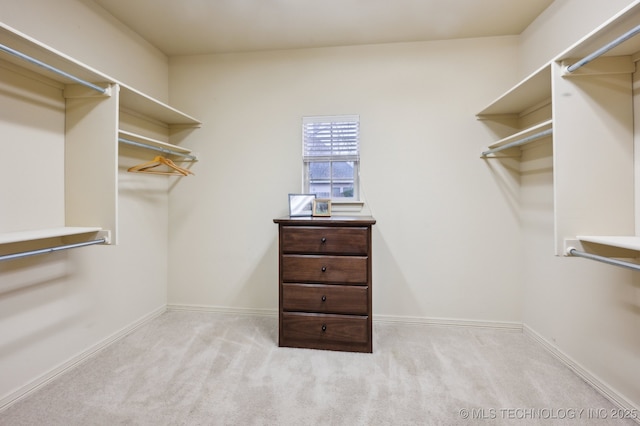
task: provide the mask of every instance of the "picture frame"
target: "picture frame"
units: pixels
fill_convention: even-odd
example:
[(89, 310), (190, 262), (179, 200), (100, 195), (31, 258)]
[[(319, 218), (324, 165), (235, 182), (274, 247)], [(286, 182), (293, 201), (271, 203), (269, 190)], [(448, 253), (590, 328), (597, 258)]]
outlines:
[(311, 217), (313, 213), (313, 203), (316, 198), (316, 194), (289, 194), (289, 213), (290, 217), (303, 217), (307, 216)]
[(315, 217), (327, 217), (331, 216), (331, 199), (319, 199), (317, 198), (313, 200), (313, 204), (312, 215)]

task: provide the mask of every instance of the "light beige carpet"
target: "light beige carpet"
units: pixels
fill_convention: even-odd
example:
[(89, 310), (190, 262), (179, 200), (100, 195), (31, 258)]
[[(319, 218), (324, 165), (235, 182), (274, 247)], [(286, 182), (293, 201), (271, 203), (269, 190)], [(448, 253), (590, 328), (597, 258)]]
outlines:
[(0, 425), (397, 425), (536, 424), (544, 425), (631, 424), (637, 423), (588, 418), (600, 410), (612, 410), (614, 406), (532, 340), (519, 332), (481, 329), (374, 323), (374, 354), (362, 354), (283, 348), (277, 348), (277, 318), (190, 312), (168, 312), (137, 330), (0, 414)]

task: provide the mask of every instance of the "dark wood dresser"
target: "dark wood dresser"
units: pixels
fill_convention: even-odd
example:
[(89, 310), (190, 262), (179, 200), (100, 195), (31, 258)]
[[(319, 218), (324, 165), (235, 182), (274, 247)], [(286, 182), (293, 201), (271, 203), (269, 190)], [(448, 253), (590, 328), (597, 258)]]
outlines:
[(356, 216), (337, 216), (333, 217), (297, 217), (274, 219), (279, 228), (279, 346), (372, 353), (372, 255), (371, 230), (376, 221), (372, 217)]

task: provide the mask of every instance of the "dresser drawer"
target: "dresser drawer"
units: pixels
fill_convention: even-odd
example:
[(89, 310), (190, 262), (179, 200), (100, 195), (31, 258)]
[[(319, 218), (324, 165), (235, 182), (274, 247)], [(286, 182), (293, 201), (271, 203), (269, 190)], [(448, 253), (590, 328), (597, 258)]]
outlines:
[(323, 227), (283, 226), (281, 234), (281, 247), (283, 253), (335, 254), (362, 254), (367, 255), (369, 246), (368, 242), (369, 236), (368, 229), (360, 227), (347, 227), (341, 228)]
[(364, 286), (347, 286), (312, 284), (293, 284), (283, 283), (282, 288), (282, 306), (285, 311), (300, 311), (326, 313), (353, 314), (357, 314), (366, 315), (368, 311), (368, 287)]
[(282, 280), (286, 282), (305, 282), (328, 283), (361, 284), (367, 284), (368, 278), (368, 258), (365, 256), (338, 256), (282, 255)]
[(326, 342), (367, 343), (369, 339), (368, 320), (368, 316), (354, 316), (323, 314), (303, 313), (294, 313), (284, 312), (282, 315), (282, 335), (283, 341), (293, 340), (296, 341), (311, 341), (319, 343)]

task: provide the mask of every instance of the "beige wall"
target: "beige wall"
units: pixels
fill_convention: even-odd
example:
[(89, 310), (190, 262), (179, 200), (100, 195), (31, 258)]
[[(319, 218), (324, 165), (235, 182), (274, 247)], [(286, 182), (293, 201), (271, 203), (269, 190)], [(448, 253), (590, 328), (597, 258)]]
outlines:
[(361, 181), (365, 205), (363, 213), (374, 215), (373, 303), (376, 316), (463, 319), (510, 322), (521, 321), (520, 246), (516, 188), (498, 185), (492, 165), (479, 159), (480, 149), (489, 142), (489, 135), (474, 115), (495, 97), (500, 82), (515, 79), (516, 69), (506, 66), (516, 54), (517, 37), (466, 40), (183, 57), (170, 59), (171, 101), (203, 119), (205, 126), (187, 143), (203, 157), (194, 180), (183, 180), (170, 197), (171, 248), (169, 303), (225, 308), (275, 311), (277, 307), (277, 228), (271, 219), (288, 214), (287, 194), (301, 191), (301, 116), (309, 115), (360, 114), (361, 125)]
[[(523, 276), (524, 290), (523, 323), (576, 364), (578, 369), (589, 373), (636, 405), (640, 405), (640, 370), (638, 362), (640, 351), (638, 332), (640, 328), (640, 288), (638, 284), (638, 273), (583, 259), (554, 256), (554, 209), (553, 166), (551, 146), (547, 145), (524, 151), (522, 167), (525, 172), (521, 180), (521, 218), (524, 254)], [(600, 2), (576, 0), (557, 1), (521, 36), (521, 52), (523, 69), (537, 69), (631, 3), (627, 1)]]
[[(82, 354), (94, 349), (120, 331), (164, 307), (166, 303), (167, 269), (168, 189), (166, 179), (132, 174), (121, 171), (119, 193), (120, 245), (84, 248), (0, 263), (0, 406), (74, 361)], [(64, 100), (59, 90), (27, 79), (0, 67), (0, 103), (3, 107), (0, 132), (16, 136), (3, 141), (3, 160), (11, 166), (0, 169), (1, 191), (1, 232), (64, 225), (64, 112)], [(161, 98), (167, 98), (167, 58), (105, 15), (90, 2), (75, 0), (17, 0), (1, 2), (0, 19), (5, 23), (71, 56), (132, 86)], [(137, 160), (124, 155), (121, 159), (122, 164)], [(16, 93), (14, 81), (25, 83)], [(97, 158), (86, 161), (101, 161)]]

